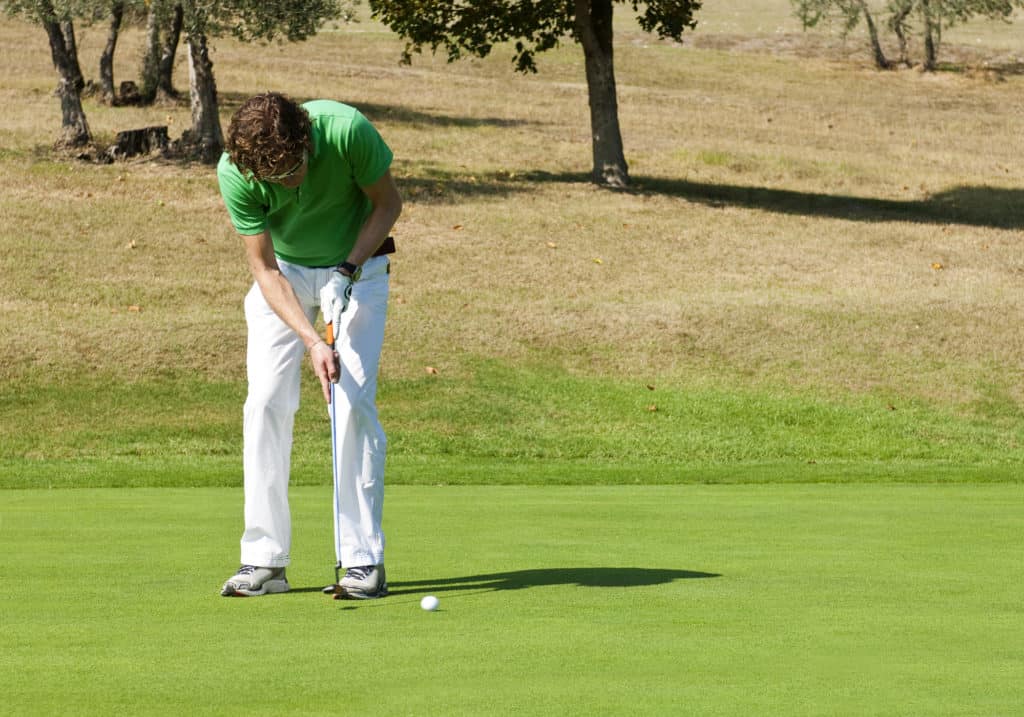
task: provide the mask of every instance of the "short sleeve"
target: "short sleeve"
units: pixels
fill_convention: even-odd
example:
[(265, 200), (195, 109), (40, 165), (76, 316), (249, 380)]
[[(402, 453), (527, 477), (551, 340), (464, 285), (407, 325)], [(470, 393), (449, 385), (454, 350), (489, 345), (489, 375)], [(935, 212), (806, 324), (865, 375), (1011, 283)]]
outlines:
[(252, 235), (262, 233), (266, 228), (266, 212), (251, 184), (241, 174), (225, 152), (218, 165), (217, 172), (220, 191), (233, 226), (240, 235)]
[(373, 184), (381, 178), (390, 167), (393, 157), (392, 152), (374, 126), (360, 113), (356, 111), (349, 128), (348, 153), (353, 170), (353, 175), (358, 185), (365, 187)]

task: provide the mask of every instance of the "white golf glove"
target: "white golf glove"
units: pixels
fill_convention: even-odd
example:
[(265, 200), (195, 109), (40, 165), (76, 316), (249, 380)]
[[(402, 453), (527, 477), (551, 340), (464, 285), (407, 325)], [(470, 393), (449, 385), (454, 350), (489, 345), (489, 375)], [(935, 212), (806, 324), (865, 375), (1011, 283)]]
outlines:
[(333, 324), (335, 337), (337, 337), (342, 315), (347, 309), (352, 293), (352, 278), (338, 271), (333, 271), (329, 282), (320, 290), (320, 303), (325, 323)]

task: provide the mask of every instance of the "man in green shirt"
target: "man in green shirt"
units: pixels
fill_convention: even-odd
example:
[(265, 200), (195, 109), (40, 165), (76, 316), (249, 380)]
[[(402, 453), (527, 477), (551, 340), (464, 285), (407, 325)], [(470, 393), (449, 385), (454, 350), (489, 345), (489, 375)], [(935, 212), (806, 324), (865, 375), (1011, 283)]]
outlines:
[[(342, 598), (375, 598), (387, 595), (382, 528), (383, 480), (386, 440), (378, 419), (375, 398), (389, 288), (391, 242), (388, 235), (401, 211), (402, 201), (389, 170), (393, 154), (370, 122), (352, 107), (323, 99), (300, 105), (280, 94), (268, 93), (250, 98), (234, 115), (217, 172), (221, 193), (233, 226), (243, 240), (255, 283), (244, 301), (248, 331), (247, 368), (249, 389), (244, 412), (244, 458), (245, 528), (241, 540), (241, 567), (221, 588), (224, 596), (252, 596), (289, 590), (284, 568), (290, 563), (291, 522), (287, 496), (294, 415), (298, 407), (301, 361), (307, 351), (330, 407), (334, 450), (336, 584), (325, 589)], [(331, 348), (313, 326), (319, 308), (338, 341)]]

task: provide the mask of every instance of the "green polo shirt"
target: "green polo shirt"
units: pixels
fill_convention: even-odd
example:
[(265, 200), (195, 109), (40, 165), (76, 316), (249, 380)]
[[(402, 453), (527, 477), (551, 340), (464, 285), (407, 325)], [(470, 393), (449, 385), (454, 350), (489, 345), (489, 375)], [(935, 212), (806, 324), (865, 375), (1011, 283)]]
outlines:
[(330, 100), (317, 100), (302, 105), (310, 115), (312, 144), (306, 176), (300, 187), (288, 189), (276, 183), (253, 180), (242, 173), (231, 161), (227, 153), (222, 154), (217, 170), (220, 191), (234, 227), (240, 235), (260, 234), (269, 229), (276, 256), (288, 262), (312, 268), (339, 264), (348, 256), (365, 221), (372, 211), (372, 204), (360, 187), (369, 186), (379, 180), (389, 168), (394, 155), (371, 123), (355, 108)]

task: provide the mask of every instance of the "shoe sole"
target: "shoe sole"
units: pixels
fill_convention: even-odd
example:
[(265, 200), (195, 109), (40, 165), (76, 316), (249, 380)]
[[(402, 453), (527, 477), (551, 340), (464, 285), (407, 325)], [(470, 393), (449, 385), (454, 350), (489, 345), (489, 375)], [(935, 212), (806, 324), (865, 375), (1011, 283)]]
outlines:
[(236, 587), (233, 583), (226, 583), (222, 589), (221, 595), (227, 597), (246, 597), (261, 596), (267, 594), (278, 594), (290, 591), (290, 586), (286, 580), (269, 580), (256, 590)]

